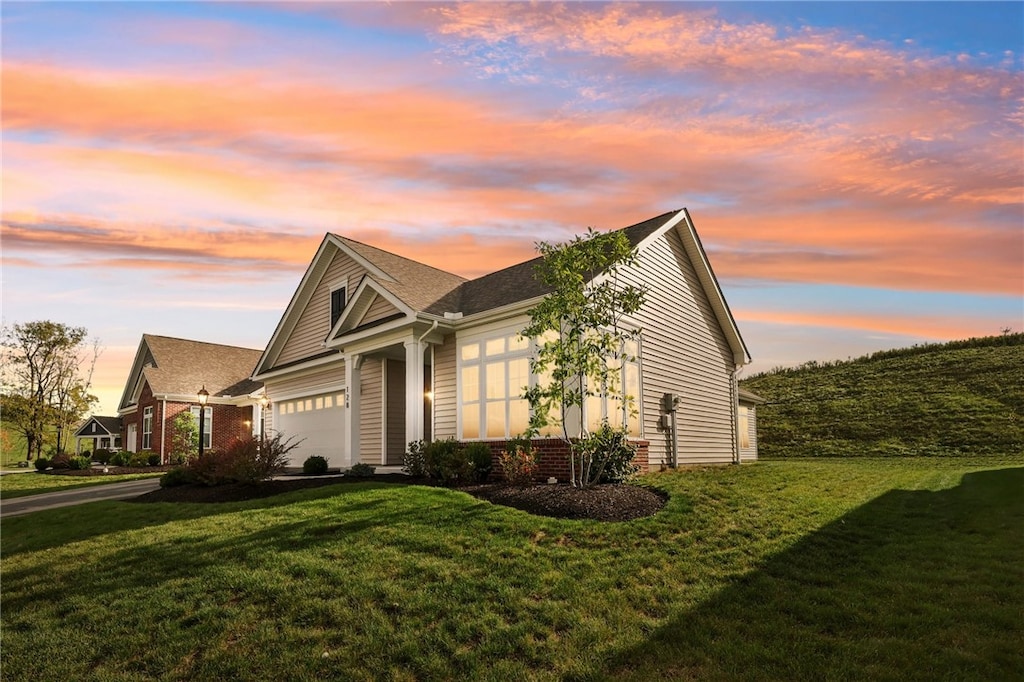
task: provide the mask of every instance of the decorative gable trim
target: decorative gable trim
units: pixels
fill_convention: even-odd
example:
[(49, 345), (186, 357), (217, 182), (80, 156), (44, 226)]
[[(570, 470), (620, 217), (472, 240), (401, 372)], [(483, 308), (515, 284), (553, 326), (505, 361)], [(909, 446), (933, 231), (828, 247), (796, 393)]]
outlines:
[(119, 412), (132, 407), (137, 403), (138, 399), (144, 379), (143, 375), (144, 371), (143, 365), (145, 358), (151, 354), (144, 334), (133, 361), (132, 368), (125, 386), (119, 405)]
[(384, 299), (398, 311), (395, 315), (384, 318), (390, 321), (395, 319), (410, 318), (415, 317), (416, 312), (393, 294), (368, 276), (364, 276), (357, 287), (343, 313), (328, 335), (326, 342), (327, 347), (335, 347), (343, 345), (339, 340), (349, 333), (358, 330), (367, 313), (378, 298)]
[[(388, 282), (395, 282), (394, 278), (346, 244), (343, 240), (329, 232), (324, 238), (293, 295), (252, 375), (254, 381), (265, 372), (273, 368), (288, 339), (298, 323), (312, 296), (319, 286), (335, 256), (340, 252), (353, 260), (375, 278)], [(346, 305), (346, 313), (351, 305)], [(328, 338), (333, 336), (333, 329)]]
[[(91, 417), (74, 433), (74, 437), (92, 437), (105, 436), (109, 437), (119, 435), (110, 431), (100, 422), (95, 417)], [(89, 429), (89, 425), (95, 425), (95, 428)]]

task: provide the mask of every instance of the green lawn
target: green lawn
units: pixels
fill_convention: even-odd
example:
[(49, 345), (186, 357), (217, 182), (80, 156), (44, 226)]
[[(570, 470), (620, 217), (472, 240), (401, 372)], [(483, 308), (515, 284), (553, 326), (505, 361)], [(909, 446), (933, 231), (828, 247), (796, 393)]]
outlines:
[(0, 499), (8, 499), (44, 493), (62, 491), (96, 485), (160, 476), (164, 472), (137, 474), (111, 474), (103, 476), (73, 476), (45, 474), (33, 471), (26, 473), (13, 473), (0, 476)]
[(652, 474), (645, 482), (672, 493), (666, 510), (649, 519), (613, 524), (538, 518), (444, 489), (365, 484), (331, 486), (258, 501), (208, 506), (103, 502), (9, 518), (0, 522), (4, 680), (283, 679), (700, 679), (745, 680), (916, 679), (1024, 679), (1024, 460), (1018, 459), (798, 460)]

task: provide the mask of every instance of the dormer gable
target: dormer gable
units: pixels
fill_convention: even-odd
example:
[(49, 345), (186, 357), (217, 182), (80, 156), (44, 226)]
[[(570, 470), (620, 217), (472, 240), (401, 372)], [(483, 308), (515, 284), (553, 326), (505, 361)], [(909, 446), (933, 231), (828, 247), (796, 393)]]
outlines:
[(370, 277), (366, 275), (358, 285), (348, 305), (329, 334), (327, 342), (328, 346), (334, 345), (334, 342), (348, 334), (398, 319), (412, 319), (415, 315), (415, 311)]

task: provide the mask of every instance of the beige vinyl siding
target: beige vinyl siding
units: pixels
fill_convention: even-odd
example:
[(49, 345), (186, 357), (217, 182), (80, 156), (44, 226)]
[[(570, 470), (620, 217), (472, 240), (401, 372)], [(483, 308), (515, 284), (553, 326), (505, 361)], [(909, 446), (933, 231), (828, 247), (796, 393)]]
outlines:
[(317, 370), (294, 377), (266, 380), (265, 385), (267, 394), (272, 401), (276, 401), (278, 396), (294, 396), (300, 394), (309, 394), (318, 392), (325, 387), (336, 387), (345, 382), (345, 364), (343, 359), (339, 357), (337, 361)]
[(444, 343), (434, 347), (434, 365), (433, 369), (434, 379), (433, 391), (434, 395), (434, 437), (438, 439), (455, 438), (457, 433), (456, 349), (456, 335), (450, 335), (444, 338)]
[(385, 298), (383, 296), (377, 295), (360, 322), (358, 326), (369, 324), (390, 316), (401, 312)]
[(383, 365), (380, 359), (365, 358), (361, 367), (360, 418), (359, 422), (360, 436), (360, 462), (377, 465), (382, 464), (382, 420), (383, 416), (382, 401), (382, 381)]
[(321, 353), (324, 349), (323, 343), (330, 329), (330, 288), (345, 283), (349, 284), (348, 297), (353, 293), (351, 287), (366, 272), (361, 266), (344, 253), (337, 252), (317, 285), (315, 290), (283, 347), (276, 361), (277, 366), (283, 364)]
[(389, 359), (386, 362), (386, 436), (386, 443), (388, 463), (400, 463), (406, 448), (405, 415), (406, 411), (405, 398), (405, 362)]
[(671, 229), (641, 252), (634, 267), (624, 275), (626, 280), (649, 287), (644, 307), (636, 317), (643, 329), (641, 351), (642, 414), (644, 435), (650, 442), (650, 464), (654, 467), (669, 462), (671, 451), (671, 431), (659, 428), (663, 394), (674, 393), (681, 399), (677, 412), (678, 464), (729, 462), (733, 459), (733, 414), (731, 406), (731, 350), (676, 231)]
[(740, 457), (741, 461), (753, 461), (757, 459), (757, 453), (756, 406), (749, 404), (745, 404), (740, 406), (747, 409), (747, 423), (748, 447), (740, 449)]

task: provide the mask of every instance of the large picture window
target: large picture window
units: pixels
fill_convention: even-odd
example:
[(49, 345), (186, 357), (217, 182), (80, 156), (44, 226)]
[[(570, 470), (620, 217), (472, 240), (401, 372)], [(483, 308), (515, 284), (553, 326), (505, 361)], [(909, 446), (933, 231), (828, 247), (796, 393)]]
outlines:
[(629, 434), (635, 436), (640, 436), (640, 369), (639, 362), (640, 352), (638, 343), (634, 340), (625, 341), (620, 358), (612, 358), (608, 360), (608, 368), (617, 370), (615, 385), (600, 389), (595, 389), (596, 395), (589, 397), (586, 402), (585, 417), (589, 431), (595, 431), (605, 419), (613, 428), (620, 428), (625, 425)]
[(151, 448), (152, 433), (153, 427), (153, 406), (148, 406), (143, 409), (142, 436), (142, 449), (147, 450)]
[[(204, 450), (212, 448), (213, 414), (212, 406), (205, 406), (205, 415), (203, 425), (203, 446)], [(199, 406), (191, 406), (190, 410), (198, 429), (199, 423)]]
[[(532, 342), (513, 331), (503, 331), (488, 337), (461, 342), (458, 348), (458, 358), (461, 419), (461, 439), (505, 439), (525, 433), (531, 417), (529, 403), (522, 397), (526, 388), (533, 386), (537, 380), (530, 372), (530, 359), (535, 350)], [(640, 436), (640, 379), (639, 348), (636, 341), (629, 341), (623, 349), (622, 357), (610, 360), (610, 366), (619, 368), (614, 392), (623, 391), (632, 400), (624, 401), (610, 394), (612, 388), (586, 400), (583, 417), (590, 431), (596, 428), (606, 419), (615, 427), (626, 425), (630, 435)], [(540, 435), (555, 436), (562, 433), (560, 422), (545, 427)], [(559, 413), (557, 409), (551, 415), (553, 421), (558, 422)]]
[(530, 355), (530, 341), (513, 332), (462, 344), (459, 351), (462, 418), (462, 437), (466, 439), (488, 438), (493, 439), (509, 438), (524, 433), (529, 425), (529, 404), (522, 396), (530, 381), (529, 361)]

